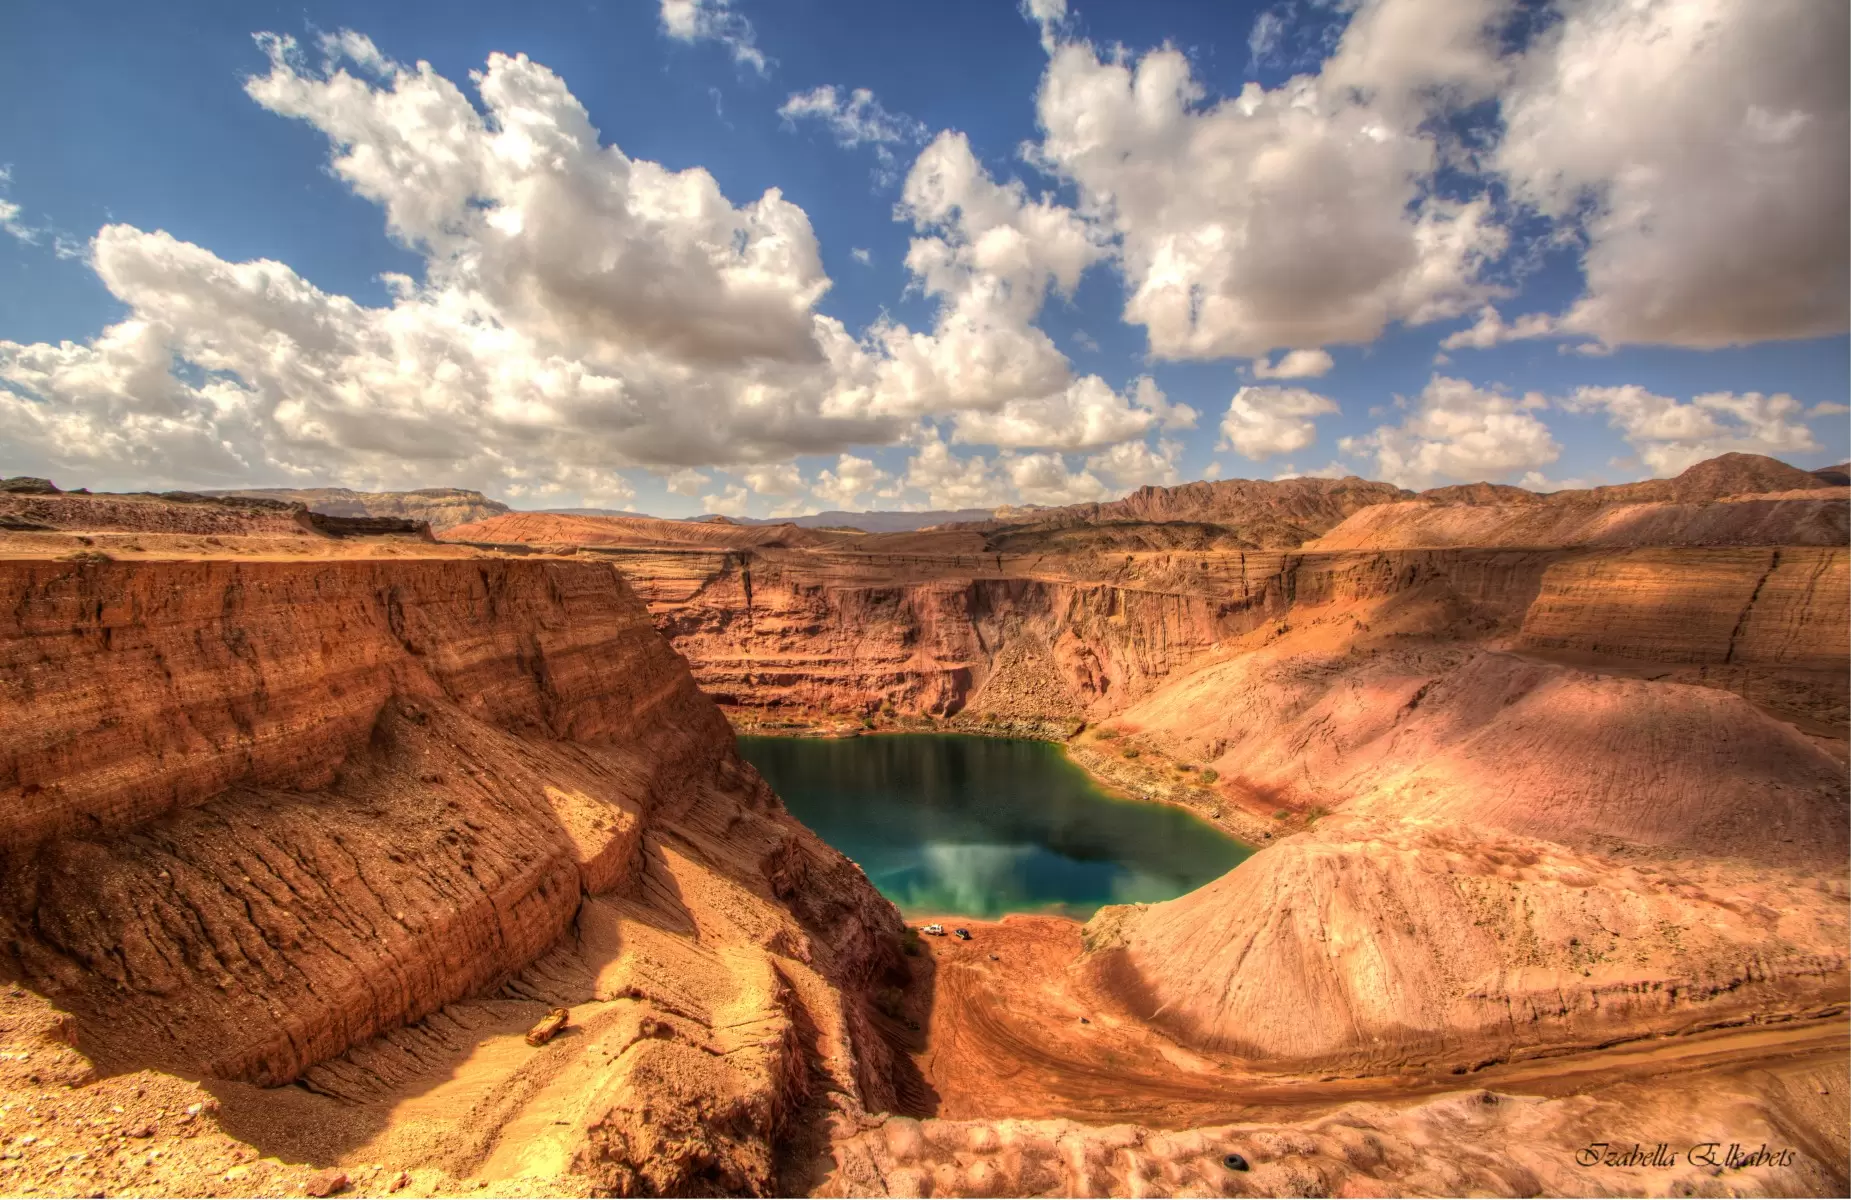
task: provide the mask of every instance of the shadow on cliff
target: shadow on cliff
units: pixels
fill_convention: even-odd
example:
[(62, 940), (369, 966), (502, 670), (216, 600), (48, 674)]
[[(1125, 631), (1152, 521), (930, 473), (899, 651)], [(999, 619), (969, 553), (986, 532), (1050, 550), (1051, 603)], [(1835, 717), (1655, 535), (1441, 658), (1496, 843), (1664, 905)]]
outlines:
[(905, 959), (908, 975), (897, 1017), (878, 1012), (878, 1029), (893, 1052), (890, 1074), (894, 1088), (893, 1111), (902, 1115), (923, 1118), (937, 1115), (941, 1097), (921, 1070), (915, 1057), (927, 1052), (929, 1031), (936, 998), (936, 959), (922, 951)]

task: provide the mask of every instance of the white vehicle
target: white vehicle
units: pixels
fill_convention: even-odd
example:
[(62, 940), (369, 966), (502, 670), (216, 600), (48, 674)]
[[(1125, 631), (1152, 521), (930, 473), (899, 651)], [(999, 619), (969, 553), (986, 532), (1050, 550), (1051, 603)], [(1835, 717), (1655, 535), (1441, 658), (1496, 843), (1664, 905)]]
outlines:
[(945, 930), (942, 924), (936, 923), (925, 925), (920, 931), (925, 934), (940, 937), (945, 936)]

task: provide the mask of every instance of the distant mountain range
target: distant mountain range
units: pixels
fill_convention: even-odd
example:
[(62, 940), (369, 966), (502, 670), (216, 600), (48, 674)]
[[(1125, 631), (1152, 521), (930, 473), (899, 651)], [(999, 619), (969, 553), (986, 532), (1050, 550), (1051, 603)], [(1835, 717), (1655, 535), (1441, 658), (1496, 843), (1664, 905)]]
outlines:
[[(801, 516), (772, 518), (722, 517), (668, 518), (700, 522), (718, 522), (750, 526), (790, 524), (805, 528), (851, 528), (871, 533), (909, 532), (933, 526), (958, 522), (979, 522), (993, 519), (994, 509), (961, 509), (914, 512), (884, 511), (851, 512), (835, 510)], [(598, 517), (634, 517), (646, 515), (627, 511), (592, 508), (559, 508), (540, 511), (564, 515)]]
[[(811, 529), (847, 528), (870, 533), (912, 532), (934, 526), (993, 522), (1054, 527), (1126, 521), (1188, 521), (1242, 526), (1268, 545), (1295, 545), (1330, 528), (1358, 509), (1391, 501), (1418, 499), (1447, 504), (1597, 503), (1710, 500), (1733, 494), (1760, 494), (1843, 485), (1851, 480), (1851, 463), (1808, 471), (1759, 455), (1726, 454), (1696, 465), (1674, 478), (1543, 494), (1508, 485), (1481, 483), (1438, 488), (1419, 493), (1364, 479), (1225, 480), (1141, 488), (1116, 501), (1055, 507), (1023, 506), (914, 512), (833, 510), (795, 517), (761, 518), (717, 516), (648, 519), (745, 526), (790, 525)], [(394, 517), (428, 521), (434, 533), (518, 511), (470, 489), (430, 488), (404, 492), (358, 492), (343, 488), (251, 488), (204, 493), (297, 501), (326, 516)], [(566, 516), (644, 518), (648, 514), (604, 508), (553, 508), (532, 511)]]

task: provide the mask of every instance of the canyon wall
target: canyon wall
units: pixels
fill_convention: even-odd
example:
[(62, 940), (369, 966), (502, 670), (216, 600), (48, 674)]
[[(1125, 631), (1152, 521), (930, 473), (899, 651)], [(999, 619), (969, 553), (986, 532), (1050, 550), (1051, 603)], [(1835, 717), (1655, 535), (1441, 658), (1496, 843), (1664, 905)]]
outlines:
[(1294, 619), (1293, 612), (1324, 612), (1398, 596), (1445, 594), (1404, 636), (1435, 641), (1502, 639), (1515, 651), (1662, 667), (1686, 680), (1730, 688), (1788, 717), (1835, 729), (1845, 723), (1847, 559), (1844, 549), (1801, 546), (1642, 548), (1604, 550), (1463, 548), (1330, 551), (1158, 551), (1086, 555), (855, 555), (839, 550), (742, 549), (721, 552), (626, 549), (599, 553), (635, 583), (662, 631), (689, 659), (701, 686), (724, 704), (762, 711), (863, 713), (882, 708), (940, 716), (974, 713), (1097, 719), (1117, 712), (1220, 647)]
[[(315, 561), (0, 561), (0, 971), (74, 1016), (81, 1049), (105, 1071), (157, 1068), (272, 1085), (304, 1077), (352, 1079), (327, 1064), (505, 983), (568, 1005), (592, 1002), (632, 1019), (614, 1024), (570, 1167), (579, 1176), (633, 1189), (646, 1165), (656, 1188), (692, 1187), (679, 1172), (708, 1173), (734, 1190), (771, 1191), (772, 1144), (822, 1054), (842, 1104), (891, 1103), (890, 1052), (869, 1030), (865, 997), (898, 962), (899, 918), (853, 865), (796, 823), (734, 750), (731, 731), (620, 576), (605, 566), (539, 559)], [(729, 1014), (676, 1003), (676, 984), (639, 970), (642, 949), (656, 961), (693, 954), (786, 1029), (787, 1052), (730, 1059), (729, 1074), (666, 1078), (657, 1063), (718, 1039)], [(653, 1122), (720, 1103), (747, 1106), (732, 1140), (663, 1149), (643, 1133)], [(620, 907), (592, 967), (537, 969), (587, 940), (587, 896)]]
[(1728, 688), (1793, 718), (1843, 733), (1847, 517), (1846, 489), (1767, 457), (1732, 454), (1697, 464), (1676, 478), (1540, 496), (1514, 487), (1474, 485), (1414, 494), (1365, 480), (1226, 481), (1141, 490), (1114, 504), (1022, 511), (1011, 520), (887, 535), (765, 526), (512, 514), (451, 530), (454, 540), (551, 548), (613, 563), (645, 597), (660, 628), (690, 660), (702, 686), (726, 704), (750, 710), (854, 714), (888, 711), (944, 717), (969, 712), (1098, 719), (1136, 701), (1207, 653), (1287, 618), (1288, 612), (1438, 589), (1449, 597), (1436, 625), (1403, 633), (1436, 641), (1506, 639), (1511, 650), (1672, 668), (1680, 679)]
[(685, 667), (660, 639), (619, 578), (572, 564), (442, 561), (411, 564), (363, 561), (336, 563), (161, 562), (141, 563), (0, 562), (0, 592), (8, 599), (0, 627), (0, 703), (15, 715), (0, 746), (0, 786), (12, 789), (0, 817), (0, 846), (27, 849), (50, 835), (105, 835), (208, 798), (236, 782), (301, 790), (327, 785), (347, 757), (366, 747), (389, 696), (439, 700), (499, 729), (557, 739), (589, 740), (635, 729), (670, 763), (724, 743), (725, 725), (688, 683)]

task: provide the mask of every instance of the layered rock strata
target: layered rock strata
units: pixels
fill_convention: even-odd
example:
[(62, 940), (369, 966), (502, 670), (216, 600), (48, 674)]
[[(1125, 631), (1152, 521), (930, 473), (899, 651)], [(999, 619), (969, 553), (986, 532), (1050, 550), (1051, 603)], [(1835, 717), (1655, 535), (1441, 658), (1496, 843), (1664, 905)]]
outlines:
[[(795, 823), (733, 750), (730, 730), (620, 577), (604, 565), (455, 557), (411, 562), (0, 562), (0, 952), (0, 970), (73, 1016), (79, 1049), (107, 1073), (151, 1067), (266, 1085), (337, 1076), (340, 1057), (506, 984), (567, 1004), (602, 1003), (612, 1031), (556, 1172), (616, 1190), (775, 1190), (775, 1145), (813, 1098), (822, 1112), (892, 1101), (891, 1059), (861, 1008), (898, 957), (899, 919), (855, 867)], [(690, 1006), (678, 959), (712, 977)], [(693, 1070), (730, 1036), (724, 1071)], [(707, 1115), (733, 1111), (727, 1136), (701, 1131)], [(587, 896), (618, 914), (590, 921)], [(762, 1039), (724, 1033), (761, 1022)]]

